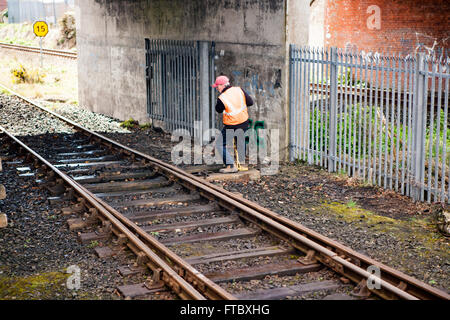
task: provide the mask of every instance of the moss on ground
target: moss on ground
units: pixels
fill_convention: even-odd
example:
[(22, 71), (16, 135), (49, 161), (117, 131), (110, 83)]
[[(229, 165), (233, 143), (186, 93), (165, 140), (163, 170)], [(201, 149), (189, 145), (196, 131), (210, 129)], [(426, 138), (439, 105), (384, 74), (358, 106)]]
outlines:
[(21, 277), (14, 277), (0, 276), (0, 299), (5, 300), (40, 300), (57, 299), (57, 294), (66, 290), (65, 283), (70, 274), (59, 272), (49, 272), (47, 273), (41, 273), (29, 276)]
[(349, 223), (353, 223), (362, 227), (369, 227), (373, 233), (387, 233), (400, 241), (410, 241), (411, 239), (422, 244), (421, 248), (415, 247), (419, 249), (423, 257), (431, 257), (435, 254), (446, 255), (450, 260), (449, 247), (447, 239), (443, 235), (439, 233), (433, 220), (433, 217), (429, 216), (421, 218), (414, 217), (408, 220), (402, 220), (378, 215), (368, 210), (363, 209), (355, 205), (344, 204), (335, 202), (325, 202), (315, 211), (319, 214), (327, 214), (335, 216)]

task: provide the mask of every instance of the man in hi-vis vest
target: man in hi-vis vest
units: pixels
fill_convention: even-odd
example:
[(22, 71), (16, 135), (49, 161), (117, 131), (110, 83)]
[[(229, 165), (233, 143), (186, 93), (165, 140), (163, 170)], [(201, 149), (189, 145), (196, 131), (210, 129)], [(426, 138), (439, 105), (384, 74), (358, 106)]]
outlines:
[[(239, 171), (235, 164), (234, 159), (227, 150), (227, 134), (229, 138), (228, 142), (232, 141), (236, 130), (242, 129), (244, 133), (249, 127), (248, 114), (247, 107), (253, 105), (253, 100), (244, 90), (239, 87), (232, 87), (229, 82), (229, 79), (225, 76), (219, 76), (212, 86), (218, 90), (220, 94), (217, 100), (215, 108), (218, 113), (223, 113), (223, 122), (224, 126), (222, 130), (222, 145), (217, 147), (221, 154), (226, 168), (221, 169), (220, 172), (225, 173), (233, 173)], [(238, 146), (237, 150), (244, 150), (242, 155), (245, 160), (245, 139), (237, 139), (238, 143), (243, 143), (243, 146)]]

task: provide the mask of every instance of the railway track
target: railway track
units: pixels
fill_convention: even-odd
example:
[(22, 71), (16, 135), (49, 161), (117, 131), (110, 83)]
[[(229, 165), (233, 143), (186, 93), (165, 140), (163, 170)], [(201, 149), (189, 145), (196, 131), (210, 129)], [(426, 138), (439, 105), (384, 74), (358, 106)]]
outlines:
[[(42, 184), (52, 195), (49, 201), (72, 199), (73, 204), (62, 212), (72, 217), (68, 221), (70, 229), (79, 232), (79, 240), (83, 243), (102, 241), (128, 248), (136, 254), (136, 268), (122, 268), (123, 275), (150, 270), (151, 278), (149, 282), (119, 287), (118, 291), (125, 297), (144, 295), (158, 290), (169, 289), (183, 299), (215, 299), (222, 300), (245, 299), (280, 299), (319, 290), (330, 290), (352, 283), (352, 295), (361, 298), (377, 297), (383, 299), (448, 299), (450, 295), (348, 248), (303, 226), (194, 175), (205, 168), (181, 169), (120, 144), (45, 109), (18, 95), (21, 99), (73, 127), (74, 135), (54, 135), (48, 140), (29, 138), (26, 144), (1, 127), (3, 144), (8, 143), (10, 149), (22, 151), (21, 171), (45, 176)], [(249, 281), (270, 276), (288, 277), (297, 274), (317, 272), (325, 268), (333, 271), (342, 280), (273, 286), (269, 289), (236, 294), (231, 293), (228, 284), (234, 281)], [(105, 245), (97, 254), (111, 255), (111, 249)]]
[[(0, 42), (0, 48), (8, 49), (12, 50), (28, 52), (33, 53), (37, 53), (37, 54), (41, 53), (41, 49), (38, 47), (19, 45), (15, 44), (11, 44)], [(50, 49), (42, 48), (42, 54), (61, 57), (64, 58), (73, 59), (77, 59), (77, 53), (75, 52), (68, 51), (62, 50)]]

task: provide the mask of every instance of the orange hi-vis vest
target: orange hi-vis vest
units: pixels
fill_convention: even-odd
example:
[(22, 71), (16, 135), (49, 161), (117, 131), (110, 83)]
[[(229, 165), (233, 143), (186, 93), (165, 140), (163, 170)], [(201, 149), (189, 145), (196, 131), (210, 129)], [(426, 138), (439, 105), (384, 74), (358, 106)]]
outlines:
[(237, 87), (231, 87), (221, 94), (219, 98), (223, 103), (225, 107), (223, 114), (223, 125), (237, 125), (242, 123), (248, 120), (248, 114), (246, 102), (244, 93), (241, 88)]

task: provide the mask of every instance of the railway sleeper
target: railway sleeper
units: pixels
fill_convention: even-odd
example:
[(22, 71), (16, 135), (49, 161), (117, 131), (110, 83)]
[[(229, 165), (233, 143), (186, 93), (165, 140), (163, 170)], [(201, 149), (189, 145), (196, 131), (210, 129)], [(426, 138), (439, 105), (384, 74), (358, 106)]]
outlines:
[(177, 192), (177, 191), (181, 191), (181, 187), (176, 185), (172, 185), (172, 186), (160, 188), (152, 189), (135, 190), (127, 191), (105, 192), (107, 193), (94, 193), (94, 195), (98, 198), (110, 198), (127, 196), (132, 195), (140, 195), (147, 194), (150, 196), (154, 194), (159, 194), (159, 193), (163, 194)]
[(182, 243), (186, 243), (206, 241), (216, 241), (230, 239), (235, 238), (239, 238), (252, 237), (257, 235), (261, 230), (257, 230), (248, 228), (233, 229), (235, 230), (213, 233), (206, 233), (198, 234), (187, 236), (177, 237), (160, 240), (160, 242), (166, 245), (174, 245)]
[(225, 211), (220, 210), (218, 206), (213, 203), (211, 203), (204, 205), (192, 205), (185, 207), (176, 208), (160, 210), (146, 211), (135, 213), (127, 218), (136, 223), (140, 223), (142, 224), (157, 219), (161, 219), (177, 217), (188, 216), (198, 214), (209, 213), (214, 212), (218, 214), (224, 214)]
[(80, 163), (58, 164), (57, 164), (53, 166), (59, 169), (66, 170), (72, 169), (72, 170), (85, 168), (84, 169), (90, 168), (93, 170), (98, 170), (105, 167), (116, 168), (113, 166), (118, 165), (116, 166), (121, 165), (127, 164), (123, 161), (103, 161), (105, 162), (100, 162)]
[(85, 228), (93, 225), (99, 223), (97, 222), (101, 221), (98, 214), (98, 210), (95, 208), (90, 208), (89, 210), (90, 214), (86, 213), (80, 218), (76, 218), (68, 219), (67, 222), (69, 226), (69, 230), (73, 231), (76, 230)]
[(174, 224), (165, 224), (142, 227), (143, 230), (147, 232), (169, 232), (173, 231), (177, 232), (181, 232), (181, 230), (191, 230), (195, 229), (199, 227), (203, 227), (216, 225), (228, 223), (236, 223), (240, 221), (238, 216), (234, 215), (235, 216), (229, 216), (198, 221), (185, 222)]
[(115, 181), (123, 181), (127, 180), (131, 181), (135, 179), (149, 178), (154, 177), (156, 173), (153, 171), (135, 172), (125, 173), (121, 173), (119, 170), (115, 172), (102, 172), (97, 175), (89, 175), (85, 176), (73, 177), (73, 179), (79, 183), (85, 184), (86, 183), (99, 183)]
[(168, 186), (172, 185), (173, 182), (160, 178), (155, 178), (157, 179), (144, 180), (129, 182), (111, 182), (92, 184), (85, 184), (84, 187), (90, 191), (94, 193), (118, 192), (139, 190), (159, 188)]
[(78, 198), (78, 203), (77, 203), (72, 206), (64, 208), (60, 212), (64, 215), (78, 214), (86, 211), (89, 210), (87, 206), (86, 201), (84, 198)]
[(275, 246), (265, 247), (260, 248), (243, 250), (228, 252), (223, 252), (211, 254), (200, 256), (195, 256), (186, 258), (185, 260), (192, 265), (205, 264), (216, 262), (222, 262), (241, 259), (247, 258), (266, 257), (283, 255), (290, 254), (295, 252), (294, 248), (291, 247), (286, 249)]
[(241, 281), (247, 281), (257, 279), (262, 279), (267, 276), (272, 275), (285, 276), (318, 271), (324, 267), (318, 263), (306, 266), (296, 261), (282, 264), (267, 264), (262, 266), (228, 270), (229, 271), (224, 272), (204, 274), (216, 283), (224, 282)]
[(110, 238), (111, 237), (111, 233), (104, 233), (96, 231), (95, 232), (79, 233), (78, 236), (79, 241), (83, 244), (88, 244), (92, 242), (102, 240), (106, 240)]
[(91, 144), (87, 144), (83, 145), (80, 145), (72, 147), (54, 147), (53, 149), (54, 151), (63, 153), (66, 152), (70, 152), (74, 150), (72, 149), (76, 149), (80, 151), (85, 151), (94, 150), (99, 147), (98, 146)]
[(126, 299), (130, 299), (139, 297), (143, 297), (150, 294), (158, 292), (164, 292), (169, 290), (165, 287), (165, 286), (164, 282), (154, 284), (154, 286), (150, 286), (144, 282), (144, 283), (125, 285), (117, 287), (118, 292)]
[(107, 150), (99, 149), (93, 149), (95, 150), (91, 150), (74, 152), (59, 153), (55, 155), (55, 158), (59, 158), (76, 156), (93, 155), (98, 155), (103, 154), (107, 152)]
[(163, 198), (157, 198), (146, 200), (136, 200), (119, 203), (112, 204), (113, 207), (117, 208), (138, 206), (142, 207), (147, 206), (154, 206), (171, 205), (181, 203), (187, 203), (199, 200), (202, 198), (197, 194), (188, 194), (186, 195), (180, 195), (175, 197)]
[(57, 163), (64, 164), (80, 164), (89, 162), (90, 163), (94, 163), (112, 161), (117, 161), (119, 160), (117, 156), (113, 155), (106, 155), (104, 156), (92, 158), (80, 158), (68, 159), (64, 159), (56, 160)]
[(285, 287), (272, 289), (260, 290), (250, 293), (236, 294), (235, 296), (240, 299), (247, 300), (277, 300), (284, 299), (288, 297), (299, 296), (309, 293), (314, 292), (318, 292), (328, 290), (333, 290), (337, 289), (341, 287), (341, 285), (331, 280), (324, 281), (320, 281), (316, 282)]

